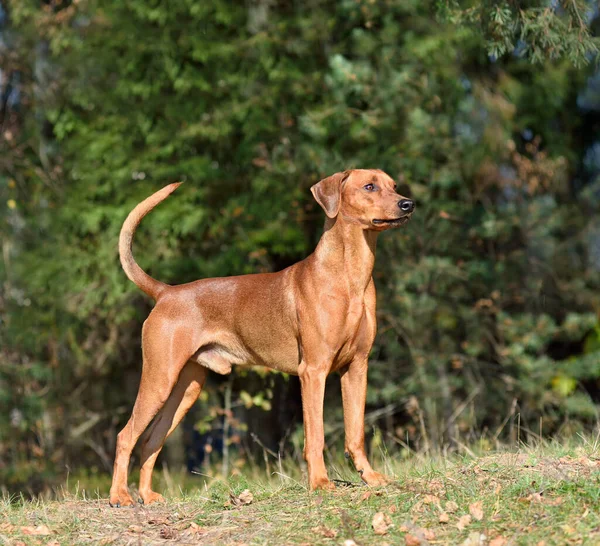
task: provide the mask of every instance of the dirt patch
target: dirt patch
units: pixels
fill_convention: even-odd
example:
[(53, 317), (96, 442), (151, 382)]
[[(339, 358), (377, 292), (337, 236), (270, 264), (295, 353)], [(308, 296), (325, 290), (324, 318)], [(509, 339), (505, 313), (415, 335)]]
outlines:
[(525, 453), (517, 453), (513, 454), (501, 454), (483, 457), (471, 466), (472, 470), (476, 472), (494, 472), (500, 469), (504, 472), (511, 469), (538, 475), (553, 480), (575, 481), (589, 476), (594, 473), (600, 472), (600, 460), (590, 458), (585, 456), (579, 457), (564, 456), (559, 458), (541, 457)]

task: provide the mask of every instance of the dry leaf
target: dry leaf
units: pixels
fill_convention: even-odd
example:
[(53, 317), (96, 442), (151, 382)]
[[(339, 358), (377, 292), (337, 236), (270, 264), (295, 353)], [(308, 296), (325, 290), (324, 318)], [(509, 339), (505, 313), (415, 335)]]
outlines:
[(406, 534), (405, 537), (405, 542), (406, 546), (419, 546), (423, 543), (422, 542), (421, 538), (411, 534)]
[(424, 510), (424, 501), (422, 500), (420, 500), (410, 509), (412, 513), (413, 512), (422, 513)]
[(480, 521), (483, 519), (484, 515), (482, 507), (482, 501), (478, 501), (469, 505), (469, 511), (472, 516), (475, 520)]
[(426, 504), (438, 504), (440, 503), (440, 499), (436, 496), (435, 495), (427, 494), (423, 499), (423, 503)]
[(439, 516), (439, 522), (442, 523), (448, 523), (449, 521), (449, 516), (446, 512), (442, 512)]
[(478, 532), (471, 532), (465, 541), (460, 546), (484, 546), (486, 542), (486, 536)]
[(425, 539), (429, 541), (434, 540), (435, 538), (435, 534), (433, 530), (426, 528), (422, 528), (418, 529), (418, 531), (419, 536), (420, 535), (422, 534)]
[(361, 502), (369, 499), (372, 494), (372, 492), (370, 491), (366, 491), (361, 497), (360, 502), (361, 500)]
[(22, 534), (39, 536), (48, 535), (52, 534), (52, 531), (45, 525), (39, 525), (35, 527), (31, 526), (24, 526), (20, 528)]
[(372, 521), (372, 525), (375, 534), (380, 535), (384, 535), (387, 533), (388, 529), (391, 525), (391, 521), (390, 517), (382, 512), (377, 512), (373, 517)]
[(253, 494), (247, 489), (237, 496), (230, 495), (230, 499), (233, 505), (237, 506), (250, 505), (253, 501)]
[(561, 505), (564, 500), (562, 497), (551, 498), (543, 496), (543, 494), (539, 493), (533, 493), (526, 497), (522, 497), (518, 499), (519, 502), (526, 503), (538, 503), (553, 506)]
[(348, 539), (344, 541), (343, 546), (357, 546), (357, 545), (355, 541), (351, 539)]
[(130, 525), (128, 528), (128, 532), (133, 533), (140, 533), (143, 531), (143, 527), (139, 525)]
[(310, 529), (314, 532), (317, 533), (326, 538), (333, 538), (337, 537), (338, 532), (335, 530), (327, 527), (323, 525)]
[(187, 528), (187, 532), (194, 534), (198, 534), (202, 532), (202, 527), (196, 523), (195, 522), (191, 522), (189, 527)]
[(176, 539), (178, 536), (178, 532), (176, 529), (169, 527), (165, 526), (161, 528), (160, 533), (160, 537), (167, 540), (172, 539)]
[(147, 521), (148, 524), (153, 525), (166, 525), (170, 524), (170, 522), (167, 518), (160, 516), (156, 516), (151, 518)]
[(464, 515), (459, 518), (457, 525), (457, 528), (462, 531), (463, 530), (468, 526), (470, 525), (471, 521), (471, 516), (469, 515)]
[(507, 539), (501, 536), (497, 536), (499, 537), (496, 537), (490, 541), (489, 546), (503, 546), (507, 543)]
[(44, 545), (47, 546), (60, 546), (60, 543), (56, 540), (51, 540)]
[(452, 501), (448, 501), (445, 506), (446, 512), (451, 513), (455, 512), (458, 510), (458, 506), (456, 502)]

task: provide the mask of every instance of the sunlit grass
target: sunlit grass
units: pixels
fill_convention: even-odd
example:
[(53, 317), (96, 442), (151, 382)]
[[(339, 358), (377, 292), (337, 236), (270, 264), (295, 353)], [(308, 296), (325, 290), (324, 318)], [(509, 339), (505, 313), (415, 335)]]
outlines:
[[(476, 453), (477, 447), (462, 455), (415, 455), (403, 460), (387, 457), (377, 463), (395, 479), (388, 487), (371, 490), (359, 482), (357, 474), (348, 463), (340, 461), (330, 465), (330, 478), (339, 480), (337, 491), (310, 493), (297, 461), (275, 461), (269, 473), (259, 468), (238, 470), (226, 480), (218, 476), (217, 468), (203, 476), (157, 471), (156, 486), (168, 497), (165, 504), (131, 508), (109, 509), (106, 497), (108, 483), (71, 477), (55, 494), (59, 500), (4, 498), (0, 508), (0, 541), (22, 540), (27, 545), (53, 540), (60, 544), (78, 544), (102, 542), (108, 544), (148, 543), (165, 540), (211, 544), (343, 544), (347, 539), (362, 544), (404, 544), (407, 539), (440, 544), (484, 543), (499, 544), (533, 544), (600, 543), (600, 453), (597, 439), (580, 438), (570, 442), (542, 442), (510, 451)], [(383, 513), (384, 535), (376, 535), (372, 520), (377, 513)], [(253, 496), (251, 504), (236, 506), (236, 498), (247, 489)]]

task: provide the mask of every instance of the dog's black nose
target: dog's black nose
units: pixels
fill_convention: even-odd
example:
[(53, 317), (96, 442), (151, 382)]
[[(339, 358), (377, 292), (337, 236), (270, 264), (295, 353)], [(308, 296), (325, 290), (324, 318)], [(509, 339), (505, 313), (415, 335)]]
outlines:
[(413, 211), (415, 207), (415, 202), (409, 199), (403, 199), (399, 201), (398, 205), (400, 209), (404, 212), (408, 213)]

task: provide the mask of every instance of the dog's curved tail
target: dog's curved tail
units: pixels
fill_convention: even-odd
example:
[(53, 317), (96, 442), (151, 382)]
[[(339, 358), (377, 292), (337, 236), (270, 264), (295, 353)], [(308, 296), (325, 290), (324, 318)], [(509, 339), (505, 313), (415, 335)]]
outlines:
[(130, 212), (123, 225), (120, 233), (119, 242), (119, 253), (122, 266), (128, 278), (140, 288), (144, 292), (156, 300), (160, 294), (168, 285), (153, 278), (142, 270), (133, 257), (132, 248), (132, 243), (135, 231), (140, 222), (149, 212), (166, 198), (181, 185), (181, 182), (168, 185), (141, 202)]

